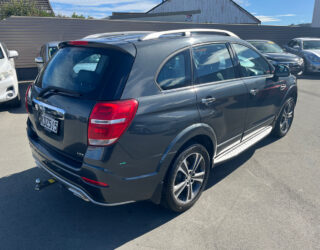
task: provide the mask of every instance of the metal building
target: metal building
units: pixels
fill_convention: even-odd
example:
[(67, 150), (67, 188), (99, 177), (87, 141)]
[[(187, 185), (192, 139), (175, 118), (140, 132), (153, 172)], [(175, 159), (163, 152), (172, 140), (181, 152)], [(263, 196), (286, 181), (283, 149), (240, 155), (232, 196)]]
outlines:
[(315, 0), (315, 4), (314, 9), (313, 18), (312, 27), (320, 27), (320, 0)]
[(152, 14), (165, 13), (187, 11), (197, 11), (201, 13), (192, 14), (185, 16), (185, 21), (196, 23), (212, 23), (235, 24), (259, 24), (262, 22), (254, 16), (236, 3), (232, 0), (165, 0), (147, 12), (147, 14)]

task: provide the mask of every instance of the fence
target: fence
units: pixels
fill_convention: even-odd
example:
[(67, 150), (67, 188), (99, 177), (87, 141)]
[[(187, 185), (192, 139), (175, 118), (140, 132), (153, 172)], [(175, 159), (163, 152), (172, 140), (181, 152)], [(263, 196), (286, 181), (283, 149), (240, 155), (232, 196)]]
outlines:
[(285, 44), (290, 40), (297, 37), (320, 37), (320, 28), (279, 26), (251, 25), (244, 25), (204, 24), (182, 23), (117, 20), (90, 20), (62, 18), (30, 17), (11, 17), (4, 20), (0, 21), (0, 41), (6, 43), (9, 49), (14, 49), (18, 51), (20, 55), (16, 61), (16, 65), (20, 79), (25, 78), (33, 78), (36, 73), (34, 58), (38, 56), (41, 47), (45, 42), (78, 39), (87, 35), (96, 33), (120, 31), (133, 31), (150, 30), (157, 31), (188, 28), (210, 28), (230, 30), (238, 35), (243, 39), (265, 39), (272, 40), (281, 45)]

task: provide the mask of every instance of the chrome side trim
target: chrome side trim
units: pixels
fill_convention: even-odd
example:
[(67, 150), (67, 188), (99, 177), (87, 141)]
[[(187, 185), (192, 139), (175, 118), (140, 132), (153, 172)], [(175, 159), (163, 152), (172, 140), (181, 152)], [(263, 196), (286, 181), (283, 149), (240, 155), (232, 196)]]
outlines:
[(35, 160), (35, 161), (38, 167), (40, 167), (56, 179), (67, 186), (69, 191), (70, 191), (76, 196), (86, 201), (89, 201), (97, 205), (104, 206), (113, 206), (122, 205), (135, 202), (136, 201), (130, 201), (118, 203), (104, 203), (98, 202), (94, 200), (87, 194), (81, 189), (72, 184), (58, 176), (46, 167), (36, 159)]
[(258, 142), (270, 134), (273, 128), (272, 126), (267, 126), (252, 133), (244, 138), (241, 143), (219, 155), (214, 159), (214, 164), (220, 163), (237, 156)]

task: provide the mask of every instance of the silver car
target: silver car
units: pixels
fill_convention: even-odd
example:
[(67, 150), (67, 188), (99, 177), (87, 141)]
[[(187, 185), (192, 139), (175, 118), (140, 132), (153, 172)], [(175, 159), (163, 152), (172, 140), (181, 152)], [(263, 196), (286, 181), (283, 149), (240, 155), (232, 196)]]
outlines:
[(320, 38), (298, 38), (291, 40), (285, 47), (286, 51), (297, 55), (303, 58), (304, 59), (305, 69), (305, 73), (313, 73), (320, 72)]
[(40, 56), (36, 58), (35, 57), (35, 61), (37, 65), (39, 71), (42, 69), (43, 65), (47, 63), (51, 58), (58, 50), (58, 46), (60, 42), (56, 41), (52, 42), (50, 42), (43, 45), (41, 48), (40, 52)]

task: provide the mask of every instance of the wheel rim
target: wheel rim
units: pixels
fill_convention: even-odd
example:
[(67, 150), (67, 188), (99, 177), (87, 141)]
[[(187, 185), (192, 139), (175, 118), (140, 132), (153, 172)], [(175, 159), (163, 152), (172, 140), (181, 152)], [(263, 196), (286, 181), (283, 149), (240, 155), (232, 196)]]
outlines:
[(280, 129), (283, 134), (287, 133), (290, 128), (291, 125), (293, 120), (294, 112), (294, 106), (292, 100), (285, 105), (282, 115), (280, 123)]
[(203, 156), (199, 153), (192, 153), (187, 156), (180, 164), (174, 178), (173, 187), (173, 196), (177, 202), (184, 203), (184, 204), (192, 202), (196, 198), (200, 191), (203, 184), (206, 172), (205, 165), (205, 161)]

